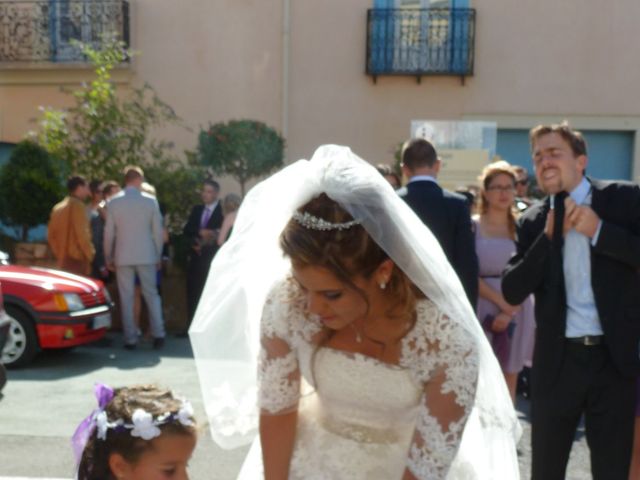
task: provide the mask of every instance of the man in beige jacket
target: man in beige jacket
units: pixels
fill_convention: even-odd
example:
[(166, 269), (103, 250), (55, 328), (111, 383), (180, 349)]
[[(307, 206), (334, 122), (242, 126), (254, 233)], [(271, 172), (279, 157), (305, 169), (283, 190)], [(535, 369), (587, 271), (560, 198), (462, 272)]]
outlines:
[(157, 199), (141, 191), (145, 173), (137, 166), (127, 166), (125, 170), (124, 180), (125, 186), (124, 190), (110, 200), (107, 205), (107, 216), (104, 235), (104, 253), (107, 266), (116, 273), (125, 341), (124, 348), (130, 350), (135, 349), (138, 342), (138, 336), (134, 318), (134, 281), (136, 274), (140, 281), (141, 290), (148, 310), (154, 349), (161, 349), (164, 345), (165, 332), (161, 300), (156, 283), (156, 275), (160, 265), (163, 243), (163, 223)]
[(48, 229), (48, 242), (57, 260), (58, 267), (62, 270), (80, 275), (88, 275), (95, 252), (91, 237), (87, 212), (84, 202), (89, 195), (88, 183), (82, 176), (71, 176), (67, 183), (69, 195), (59, 203), (55, 205), (51, 213)]

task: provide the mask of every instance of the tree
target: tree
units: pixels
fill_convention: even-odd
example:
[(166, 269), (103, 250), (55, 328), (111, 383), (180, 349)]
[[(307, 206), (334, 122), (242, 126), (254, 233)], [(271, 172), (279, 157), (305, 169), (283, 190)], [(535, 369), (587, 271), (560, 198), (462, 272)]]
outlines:
[(7, 164), (0, 169), (0, 219), (6, 224), (20, 227), (22, 240), (27, 241), (29, 229), (47, 222), (51, 209), (65, 194), (64, 180), (66, 176), (66, 170), (63, 163), (53, 157), (44, 149), (32, 141), (25, 140), (19, 143), (13, 150)]
[(203, 167), (196, 164), (193, 154), (187, 156), (186, 163), (175, 159), (163, 158), (145, 167), (145, 179), (156, 188), (159, 203), (168, 214), (167, 227), (171, 233), (180, 234), (189, 214), (189, 206), (200, 202), (200, 190), (205, 174)]
[(207, 130), (201, 130), (198, 137), (198, 159), (204, 165), (210, 167), (213, 172), (218, 175), (228, 175), (237, 180), (240, 185), (242, 197), (245, 193), (245, 187), (248, 180), (264, 175), (283, 165), (284, 149), (284, 139), (273, 129), (261, 122), (250, 120), (241, 120), (210, 125)]
[(130, 59), (133, 54), (121, 41), (106, 39), (98, 51), (87, 45), (77, 44), (93, 66), (95, 73), (95, 80), (70, 93), (74, 98), (75, 104), (67, 109), (43, 108), (38, 130), (29, 135), (49, 152), (66, 163), (70, 171), (81, 174), (91, 179), (120, 180), (124, 166), (132, 164), (142, 166), (149, 181), (156, 187), (159, 199), (169, 215), (169, 229), (180, 231), (188, 213), (185, 206), (191, 204), (198, 198), (197, 189), (204, 177), (204, 168), (191, 158), (184, 160), (174, 153), (172, 143), (154, 138), (151, 133), (154, 128), (171, 124), (181, 124), (180, 120), (171, 107), (160, 98), (149, 84), (123, 92), (119, 91), (111, 78), (111, 72), (117, 66)]
[(143, 167), (171, 154), (172, 143), (155, 140), (151, 135), (152, 128), (180, 122), (172, 108), (158, 97), (152, 87), (146, 84), (140, 88), (133, 88), (126, 94), (118, 93), (111, 77), (112, 69), (130, 59), (132, 54), (121, 41), (107, 39), (99, 51), (88, 45), (77, 44), (95, 69), (95, 80), (70, 93), (75, 99), (75, 105), (65, 110), (49, 108), (43, 109), (38, 132), (31, 132), (31, 137), (53, 155), (67, 163), (71, 171), (81, 173), (90, 178), (120, 178), (124, 166), (132, 163)]

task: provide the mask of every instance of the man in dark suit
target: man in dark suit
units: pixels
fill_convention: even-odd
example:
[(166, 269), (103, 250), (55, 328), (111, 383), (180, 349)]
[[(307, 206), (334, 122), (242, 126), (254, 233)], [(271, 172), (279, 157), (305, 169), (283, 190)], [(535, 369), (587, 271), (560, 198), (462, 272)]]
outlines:
[(436, 180), (441, 164), (434, 147), (425, 139), (413, 139), (404, 143), (402, 151), (402, 165), (403, 173), (410, 180), (406, 186), (397, 192), (429, 228), (438, 240), (451, 264), (461, 281), (471, 305), (475, 309), (478, 296), (478, 262), (468, 203), (464, 196), (445, 190), (438, 185)]
[(187, 311), (188, 317), (185, 331), (181, 332), (179, 336), (185, 336), (193, 318), (208, 275), (210, 265), (218, 249), (217, 236), (222, 225), (223, 221), (222, 207), (218, 199), (220, 187), (216, 181), (210, 180), (204, 180), (201, 195), (203, 204), (194, 206), (191, 211), (187, 222), (182, 232), (189, 241), (190, 249), (188, 254), (187, 273)]
[(636, 390), (635, 377), (639, 374), (640, 301), (640, 188), (629, 183), (597, 181), (584, 176), (588, 160), (585, 143), (581, 134), (564, 124), (535, 127), (530, 133), (534, 167), (539, 185), (550, 197), (530, 207), (517, 222), (517, 252), (504, 270), (502, 288), (505, 299), (514, 305), (522, 302), (527, 295), (534, 292), (537, 329), (532, 371), (532, 479), (537, 480), (564, 479), (569, 454), (580, 418), (584, 413), (587, 439), (591, 452), (591, 467), (594, 480), (627, 480), (632, 446)]

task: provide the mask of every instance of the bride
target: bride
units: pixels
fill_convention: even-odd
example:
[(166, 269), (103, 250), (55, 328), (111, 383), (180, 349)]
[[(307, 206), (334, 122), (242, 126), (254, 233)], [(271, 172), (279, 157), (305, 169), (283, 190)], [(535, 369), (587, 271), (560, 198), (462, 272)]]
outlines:
[(255, 187), (248, 195), (239, 211), (233, 235), (216, 256), (190, 333), (213, 438), (223, 447), (231, 448), (253, 441), (259, 424), (260, 441), (255, 441), (240, 474), (241, 478), (292, 479), (517, 479), (519, 475), (515, 445), (520, 429), (497, 363), (458, 281), (435, 238), (375, 170), (344, 147), (323, 146), (310, 161), (298, 161)]

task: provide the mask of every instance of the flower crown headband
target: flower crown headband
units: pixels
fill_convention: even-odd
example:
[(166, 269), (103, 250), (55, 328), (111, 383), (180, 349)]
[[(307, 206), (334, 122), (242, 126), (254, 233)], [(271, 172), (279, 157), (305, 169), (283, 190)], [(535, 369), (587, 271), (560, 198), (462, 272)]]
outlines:
[(161, 435), (160, 425), (177, 422), (185, 426), (193, 426), (193, 409), (191, 404), (183, 398), (181, 407), (177, 413), (166, 412), (154, 418), (152, 414), (140, 408), (135, 410), (132, 415), (131, 423), (126, 423), (122, 418), (110, 422), (105, 409), (114, 396), (114, 390), (106, 385), (98, 383), (94, 387), (94, 392), (99, 407), (83, 420), (77, 428), (72, 438), (72, 445), (77, 464), (79, 464), (86, 444), (94, 432), (99, 440), (106, 440), (107, 430), (112, 429), (116, 431), (130, 430), (133, 437), (138, 437), (146, 440), (150, 440)]
[(293, 215), (293, 219), (302, 226), (308, 229), (324, 231), (337, 230), (345, 230), (361, 223), (359, 220), (354, 220), (342, 223), (333, 223), (321, 218), (315, 216), (307, 212), (300, 213), (296, 211)]

